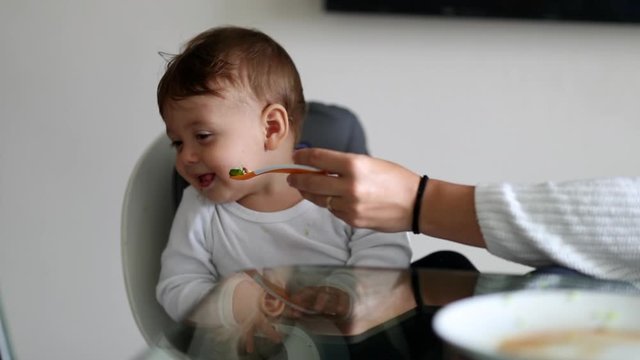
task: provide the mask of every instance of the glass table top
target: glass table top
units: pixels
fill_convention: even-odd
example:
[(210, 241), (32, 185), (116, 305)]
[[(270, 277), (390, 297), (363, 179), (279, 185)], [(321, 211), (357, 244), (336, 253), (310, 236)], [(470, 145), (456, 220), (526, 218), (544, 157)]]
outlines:
[(234, 274), (224, 279), (203, 300), (184, 323), (177, 328), (167, 330), (163, 339), (147, 353), (146, 359), (436, 359), (466, 359), (444, 343), (432, 330), (432, 319), (439, 309), (454, 301), (484, 294), (527, 289), (577, 289), (640, 296), (640, 289), (630, 283), (599, 280), (576, 274), (531, 273), (526, 275), (492, 274), (462, 271), (427, 269), (410, 269), (396, 270), (369, 268), (300, 266), (250, 270)]

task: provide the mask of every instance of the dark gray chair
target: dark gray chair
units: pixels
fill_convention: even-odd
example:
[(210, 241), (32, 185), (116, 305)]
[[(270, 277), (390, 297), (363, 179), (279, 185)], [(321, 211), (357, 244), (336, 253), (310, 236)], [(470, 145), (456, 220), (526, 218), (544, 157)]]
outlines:
[(347, 109), (336, 105), (330, 105), (314, 102), (309, 102), (307, 112), (307, 117), (304, 123), (299, 147), (313, 147), (324, 148), (359, 154), (368, 154), (365, 132), (360, 122), (354, 113)]

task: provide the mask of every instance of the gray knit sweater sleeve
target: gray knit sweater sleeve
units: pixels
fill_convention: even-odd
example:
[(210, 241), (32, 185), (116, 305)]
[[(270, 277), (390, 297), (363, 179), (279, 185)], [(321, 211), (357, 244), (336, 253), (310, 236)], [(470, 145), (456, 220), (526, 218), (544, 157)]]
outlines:
[(597, 179), (527, 185), (519, 185), (510, 183), (477, 185), (475, 195), (476, 209), (480, 227), (488, 249), (492, 254), (511, 261), (535, 267), (547, 265), (562, 265), (587, 274), (603, 278), (640, 281), (640, 178), (624, 178)]

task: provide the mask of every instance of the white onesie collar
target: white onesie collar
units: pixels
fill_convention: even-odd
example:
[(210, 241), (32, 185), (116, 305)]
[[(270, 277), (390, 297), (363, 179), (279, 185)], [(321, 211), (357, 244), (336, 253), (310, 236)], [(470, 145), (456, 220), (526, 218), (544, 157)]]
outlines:
[(301, 215), (317, 206), (307, 200), (303, 200), (292, 207), (285, 210), (273, 212), (262, 212), (253, 210), (245, 207), (236, 202), (222, 204), (218, 204), (217, 206), (237, 216), (249, 221), (259, 223), (274, 223), (285, 222)]

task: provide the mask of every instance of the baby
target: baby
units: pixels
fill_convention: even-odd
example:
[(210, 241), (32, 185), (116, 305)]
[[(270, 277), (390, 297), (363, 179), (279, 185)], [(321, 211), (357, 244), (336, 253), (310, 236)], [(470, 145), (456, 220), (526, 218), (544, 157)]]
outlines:
[(171, 59), (158, 86), (158, 106), (166, 127), (166, 132), (176, 151), (176, 169), (191, 185), (185, 189), (173, 222), (169, 240), (162, 256), (162, 268), (157, 289), (157, 299), (174, 320), (182, 322), (207, 293), (223, 278), (244, 269), (297, 265), (365, 266), (378, 267), (406, 267), (410, 264), (411, 251), (406, 233), (382, 233), (352, 227), (336, 217), (330, 210), (303, 199), (299, 192), (288, 185), (285, 174), (266, 174), (247, 180), (234, 180), (229, 175), (230, 169), (241, 167), (253, 169), (276, 164), (292, 163), (294, 147), (300, 134), (305, 113), (305, 102), (300, 78), (292, 59), (280, 45), (260, 31), (237, 27), (220, 27), (205, 31), (188, 42), (181, 53)]

